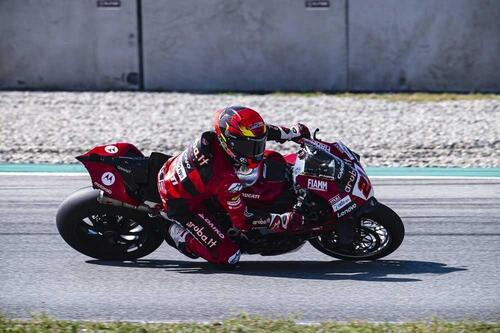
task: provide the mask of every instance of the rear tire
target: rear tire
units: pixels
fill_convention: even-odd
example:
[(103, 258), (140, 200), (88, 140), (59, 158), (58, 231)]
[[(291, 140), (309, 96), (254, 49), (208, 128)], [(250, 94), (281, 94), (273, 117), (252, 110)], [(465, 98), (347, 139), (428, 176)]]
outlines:
[(363, 260), (375, 260), (387, 256), (396, 250), (401, 244), (404, 238), (405, 231), (404, 226), (399, 216), (393, 210), (386, 206), (379, 203), (376, 210), (361, 217), (361, 229), (357, 230), (362, 236), (351, 250), (341, 249), (337, 246), (335, 233), (322, 235), (309, 241), (318, 250), (325, 254), (339, 259), (352, 261)]
[(100, 204), (97, 200), (100, 191), (90, 188), (82, 188), (64, 200), (58, 209), (56, 220), (58, 230), (63, 239), (75, 250), (90, 257), (102, 260), (131, 260), (141, 258), (155, 251), (163, 243), (166, 225), (161, 217), (152, 218), (145, 213), (126, 208)]

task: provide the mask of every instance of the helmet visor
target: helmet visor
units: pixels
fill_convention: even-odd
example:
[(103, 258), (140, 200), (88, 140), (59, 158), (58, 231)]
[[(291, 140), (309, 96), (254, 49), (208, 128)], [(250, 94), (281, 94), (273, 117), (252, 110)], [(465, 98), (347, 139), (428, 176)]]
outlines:
[(255, 158), (259, 160), (263, 155), (265, 149), (266, 143), (266, 136), (258, 139), (254, 138), (231, 138), (230, 143), (231, 149), (241, 157), (250, 158)]

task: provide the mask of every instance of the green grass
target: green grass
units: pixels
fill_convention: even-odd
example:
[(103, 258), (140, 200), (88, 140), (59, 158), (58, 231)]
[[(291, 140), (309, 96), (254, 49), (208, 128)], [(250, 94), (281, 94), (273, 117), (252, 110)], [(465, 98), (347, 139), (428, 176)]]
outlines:
[(396, 101), (413, 102), (429, 102), (452, 101), (465, 101), (491, 99), (500, 100), (500, 94), (491, 94), (471, 93), (467, 94), (449, 93), (425, 93), (421, 92), (415, 93), (349, 93), (327, 94), (319, 92), (289, 93), (283, 92), (277, 92), (272, 95), (282, 96), (313, 97), (328, 95), (339, 97), (346, 97), (360, 99), (374, 99), (391, 101), (398, 102)]
[(148, 324), (117, 322), (82, 322), (54, 320), (46, 316), (36, 317), (30, 320), (11, 320), (0, 316), (0, 333), (19, 333), (23, 332), (38, 333), (60, 333), (64, 332), (79, 333), (123, 333), (196, 332), (224, 333), (235, 332), (268, 332), (291, 333), (296, 332), (307, 333), (311, 332), (320, 333), (330, 332), (343, 333), (380, 333), (384, 332), (405, 333), (422, 333), (426, 332), (441, 333), (461, 332), (465, 333), (500, 332), (500, 323), (488, 323), (476, 321), (448, 322), (437, 320), (396, 324), (380, 324), (360, 322), (343, 323), (327, 322), (316, 325), (299, 325), (292, 319), (266, 319), (241, 315), (240, 317), (219, 322), (214, 322), (207, 324), (186, 323), (166, 324)]
[(445, 93), (403, 93), (363, 94), (355, 94), (349, 93), (347, 94), (342, 94), (343, 96), (348, 97), (360, 98), (381, 99), (391, 101), (420, 102), (429, 102), (452, 101), (467, 101), (476, 100), (493, 99), (500, 100), (500, 94), (485, 94), (475, 93), (467, 94)]

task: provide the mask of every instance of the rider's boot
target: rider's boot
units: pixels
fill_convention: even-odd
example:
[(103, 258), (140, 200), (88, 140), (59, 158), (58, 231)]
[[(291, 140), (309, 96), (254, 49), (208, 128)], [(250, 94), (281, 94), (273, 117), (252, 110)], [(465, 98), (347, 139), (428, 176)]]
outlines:
[(190, 258), (195, 259), (199, 257), (189, 251), (186, 241), (186, 237), (190, 235), (187, 229), (176, 223), (172, 223), (168, 230), (165, 240), (169, 245), (175, 248), (180, 252)]

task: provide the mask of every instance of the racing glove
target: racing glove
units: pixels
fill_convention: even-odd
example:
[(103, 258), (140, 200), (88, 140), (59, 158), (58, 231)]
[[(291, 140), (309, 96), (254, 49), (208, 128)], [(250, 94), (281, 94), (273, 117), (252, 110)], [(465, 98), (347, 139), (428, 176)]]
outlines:
[(269, 132), (268, 136), (268, 140), (276, 141), (280, 143), (283, 143), (287, 141), (291, 140), (295, 142), (300, 143), (300, 139), (305, 138), (310, 138), (311, 136), (310, 132), (307, 126), (300, 123), (297, 124), (290, 128), (288, 128), (281, 126), (268, 125)]
[(291, 136), (292, 134), (291, 140), (298, 143), (300, 139), (305, 138), (310, 139), (311, 137), (310, 131), (306, 125), (300, 123), (296, 123), (291, 129)]

